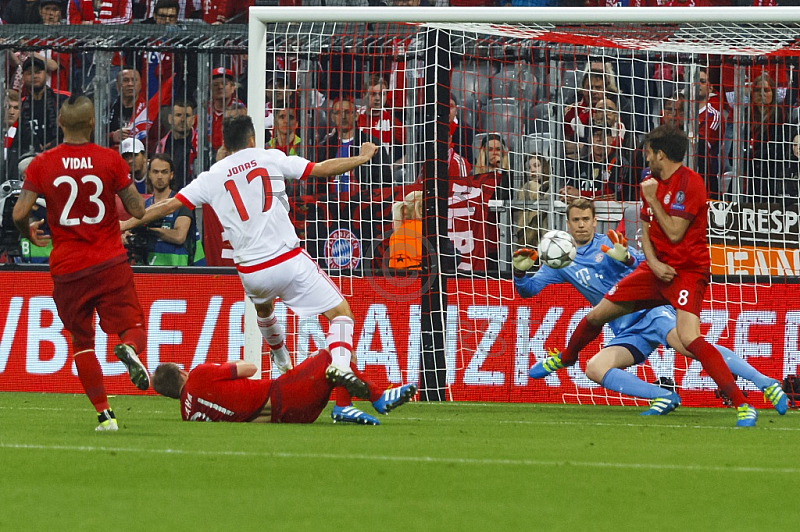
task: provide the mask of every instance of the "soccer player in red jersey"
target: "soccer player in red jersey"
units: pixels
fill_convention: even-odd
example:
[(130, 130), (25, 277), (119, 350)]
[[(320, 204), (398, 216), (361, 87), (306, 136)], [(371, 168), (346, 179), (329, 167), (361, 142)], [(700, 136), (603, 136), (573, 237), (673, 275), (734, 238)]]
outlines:
[(333, 359), (327, 350), (320, 350), (276, 380), (252, 380), (248, 378), (256, 374), (257, 369), (254, 364), (241, 361), (218, 364), (208, 363), (200, 364), (188, 373), (175, 363), (160, 364), (154, 373), (152, 384), (155, 391), (162, 395), (180, 400), (182, 420), (189, 421), (258, 422), (289, 423), (311, 423), (315, 421), (327, 404), (334, 387), (341, 386), (354, 396), (381, 403), (386, 413), (401, 404), (383, 400), (383, 391), (357, 370), (355, 363), (351, 364), (352, 372), (343, 372), (331, 364)]
[(737, 406), (737, 426), (755, 426), (757, 411), (749, 405), (720, 354), (701, 334), (699, 317), (705, 292), (710, 280), (710, 260), (707, 241), (707, 200), (705, 184), (699, 175), (682, 164), (689, 143), (684, 131), (665, 125), (652, 130), (645, 138), (646, 155), (652, 176), (641, 183), (643, 205), (640, 216), (642, 221), (642, 246), (646, 259), (630, 274), (610, 289), (606, 295), (579, 323), (565, 350), (548, 361), (553, 371), (576, 363), (581, 350), (599, 335), (605, 323), (636, 310), (669, 304), (677, 310), (677, 330), (679, 341), (702, 365), (724, 394)]
[(114, 354), (126, 365), (132, 382), (141, 390), (149, 389), (149, 375), (137, 356), (147, 347), (143, 313), (134, 287), (132, 271), (127, 261), (127, 254), (121, 242), (114, 194), (120, 197), (128, 213), (140, 219), (145, 213), (144, 203), (129, 176), (129, 168), (118, 152), (92, 144), (90, 138), (94, 128), (94, 106), (88, 98), (74, 95), (61, 106), (58, 122), (64, 133), (64, 143), (37, 156), (28, 167), (23, 187), (13, 212), (13, 219), (21, 234), (38, 246), (46, 245), (48, 239), (39, 228), (43, 221), (30, 223), (29, 214), (38, 196), (43, 196), (47, 205), (47, 219), (53, 242), (50, 265), (54, 286), (53, 297), (59, 316), (72, 339), (73, 356), (81, 384), (98, 413), (99, 431), (115, 431), (118, 427), (104, 390), (102, 370), (95, 353), (94, 311), (98, 313), (102, 330), (119, 335), (120, 344), (114, 347)]

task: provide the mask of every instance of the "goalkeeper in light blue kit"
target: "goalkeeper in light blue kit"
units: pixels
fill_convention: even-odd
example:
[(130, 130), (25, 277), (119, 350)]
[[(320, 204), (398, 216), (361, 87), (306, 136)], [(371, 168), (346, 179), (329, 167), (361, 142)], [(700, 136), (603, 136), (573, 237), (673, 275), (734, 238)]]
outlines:
[[(514, 254), (514, 273), (517, 292), (523, 298), (533, 297), (548, 285), (566, 282), (574, 286), (589, 303), (595, 306), (615, 284), (633, 270), (645, 257), (627, 246), (623, 235), (610, 230), (607, 237), (596, 233), (595, 205), (589, 199), (581, 198), (571, 202), (567, 210), (567, 227), (578, 247), (575, 259), (568, 267), (556, 270), (544, 265), (532, 276), (526, 274), (536, 260), (536, 251), (521, 248)], [(650, 399), (650, 408), (641, 415), (666, 415), (680, 405), (680, 397), (675, 393), (659, 386), (645, 382), (623, 369), (643, 362), (659, 344), (668, 345), (685, 356), (690, 356), (679, 340), (676, 330), (676, 312), (671, 306), (662, 306), (631, 313), (608, 323), (616, 337), (588, 361), (586, 371), (587, 377), (607, 389), (635, 397)], [(715, 345), (732, 373), (753, 382), (782, 416), (787, 411), (787, 398), (778, 381), (762, 374), (726, 347)], [(557, 352), (549, 352), (547, 357), (535, 364), (528, 373), (531, 378), (542, 378), (563, 367)]]

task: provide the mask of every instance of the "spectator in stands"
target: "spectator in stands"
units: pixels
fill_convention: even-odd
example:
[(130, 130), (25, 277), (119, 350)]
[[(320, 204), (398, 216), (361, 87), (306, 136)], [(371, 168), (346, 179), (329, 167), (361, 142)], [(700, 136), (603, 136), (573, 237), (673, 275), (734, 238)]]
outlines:
[(171, 189), (178, 192), (194, 178), (192, 166), (197, 156), (197, 132), (195, 128), (194, 102), (177, 99), (173, 103), (168, 118), (170, 129), (164, 137), (159, 140), (156, 153), (170, 155), (170, 163), (173, 168), (173, 182)]
[[(43, 49), (38, 52), (45, 58), (48, 73), (50, 76), (47, 82), (48, 85), (55, 90), (68, 92), (70, 87), (70, 82), (72, 63), (72, 54), (60, 52), (50, 49)], [(60, 25), (62, 18), (62, 0), (40, 0), (40, 13), (43, 25)]]
[(542, 232), (547, 230), (546, 213), (538, 210), (538, 205), (530, 205), (544, 199), (543, 195), (548, 192), (550, 183), (550, 171), (549, 160), (538, 154), (531, 154), (527, 160), (527, 172), (526, 179), (521, 188), (515, 192), (514, 199), (517, 206), (521, 207), (515, 216), (514, 231), (514, 243), (521, 247), (537, 248)]
[(39, 0), (9, 0), (3, 13), (3, 21), (7, 24), (40, 24), (42, 21), (39, 9)]
[(108, 116), (111, 146), (116, 146), (125, 139), (134, 136), (134, 129), (133, 125), (135, 108), (146, 105), (145, 95), (141, 90), (142, 86), (140, 73), (132, 68), (126, 68), (117, 73), (116, 84), (119, 96), (110, 107)]
[(709, 80), (707, 67), (700, 67), (697, 72), (696, 81), (694, 87), (694, 101), (697, 111), (697, 132), (696, 136), (697, 172), (704, 177), (711, 198), (718, 198), (721, 192), (719, 184), (719, 175), (722, 171), (721, 160), (722, 154), (723, 122), (721, 101), (718, 95), (714, 92)]
[(686, 122), (685, 117), (686, 99), (683, 92), (679, 92), (673, 97), (665, 100), (663, 106), (661, 123), (664, 125), (669, 125), (685, 131)]
[(499, 133), (489, 133), (482, 139), (480, 148), (474, 171), (475, 175), (496, 171), (505, 170), (510, 170), (508, 154), (508, 148), (505, 139)]
[[(139, 59), (139, 66), (148, 100), (157, 94), (161, 94), (161, 105), (170, 105), (172, 94), (182, 98), (192, 97), (197, 86), (197, 61), (196, 54), (163, 52), (156, 49), (145, 52)], [(145, 24), (170, 25), (176, 25), (178, 20), (179, 4), (177, 0), (158, 0), (154, 9), (154, 17), (143, 22)]]
[(451, 120), (450, 124), (448, 140), (449, 144), (448, 155), (448, 176), (451, 178), (455, 177), (462, 178), (467, 178), (470, 174), (472, 170), (471, 165), (467, 159), (463, 157), (455, 150), (454, 140), (454, 133), (457, 132), (457, 124)]
[(390, 110), (385, 109), (387, 84), (383, 77), (374, 73), (370, 78), (365, 96), (366, 107), (358, 112), (358, 127), (366, 131), (371, 135), (379, 139), (390, 155), (395, 165), (401, 165), (403, 161), (403, 148), (405, 141), (405, 130), (402, 122), (395, 117)]
[(497, 184), (493, 199), (504, 200), (510, 199), (510, 177), (509, 150), (506, 142), (502, 135), (495, 133), (489, 133), (482, 139), (476, 163), (473, 172), (475, 176), (483, 176), (487, 174), (493, 174)]
[(457, 116), (458, 104), (457, 100), (451, 94), (450, 103), (450, 112), (449, 117), (451, 128), (452, 141), (455, 152), (469, 162), (473, 161), (473, 155), (474, 129), (465, 123), (461, 124)]
[[(632, 131), (632, 103), (630, 99), (621, 95), (616, 83), (616, 77), (610, 62), (590, 61), (581, 81), (580, 99), (577, 103), (566, 109), (564, 117), (564, 134), (565, 144), (574, 143), (581, 143), (585, 144), (589, 142), (588, 136), (593, 126), (592, 121), (593, 110), (604, 100), (609, 99), (615, 104), (618, 116), (627, 131)], [(573, 146), (565, 145), (565, 150), (574, 154), (575, 150)]]
[[(194, 214), (187, 207), (181, 207), (176, 211), (162, 219), (159, 227), (148, 227), (147, 231), (155, 237), (152, 248), (148, 254), (147, 259), (147, 265), (183, 266), (195, 264), (196, 251), (199, 244), (196, 237), (196, 228)], [(174, 172), (173, 161), (167, 153), (161, 153), (153, 156), (150, 161), (147, 175), (148, 187), (153, 191), (153, 195), (145, 200), (145, 208), (173, 197), (176, 193), (173, 180)]]
[(133, 12), (133, 0), (69, 0), (67, 3), (67, 15), (68, 23), (72, 25), (85, 24), (107, 24), (111, 25), (130, 24)]
[(403, 201), (394, 202), (392, 209), (393, 227), (394, 231), (389, 240), (389, 257), (388, 264), (389, 268), (401, 270), (412, 270), (417, 271), (421, 270), (423, 236), (422, 232), (423, 192), (419, 191), (413, 191), (406, 195)]
[(788, 205), (796, 205), (800, 200), (800, 134), (796, 134), (793, 138), (792, 143), (792, 157), (787, 164), (785, 177), (783, 184), (784, 202)]
[(295, 155), (303, 157), (304, 152), (303, 141), (296, 133), (298, 125), (297, 117), (298, 113), (296, 109), (288, 107), (276, 110), (272, 137), (267, 143), (269, 148), (277, 149), (288, 155)]
[(266, 93), (265, 128), (271, 130), (274, 124), (274, 110), (286, 107), (288, 103), (295, 103), (291, 102), (293, 94), (286, 87), (285, 75), (281, 72), (276, 72), (275, 75), (267, 80)]
[(147, 159), (144, 145), (140, 140), (133, 138), (126, 138), (120, 145), (119, 153), (131, 169), (131, 177), (139, 193), (142, 194), (148, 193), (146, 179), (146, 165)]
[[(356, 126), (356, 108), (352, 98), (336, 98), (331, 105), (330, 114), (335, 127), (329, 134), (322, 139), (316, 150), (316, 156), (315, 160), (320, 161), (337, 157), (348, 157), (359, 152), (361, 145), (365, 142), (371, 142), (379, 146), (381, 141)], [(348, 173), (334, 177), (332, 193), (353, 192), (359, 189), (366, 191), (376, 188), (392, 185), (391, 165), (385, 150), (379, 149), (370, 162), (359, 167)], [(315, 183), (310, 183), (313, 193), (318, 193), (326, 187), (328, 183), (319, 181)]]
[(206, 23), (214, 25), (226, 23), (238, 23), (242, 24), (247, 23), (248, 8), (255, 4), (254, 0), (217, 0), (213, 1), (204, 1), (202, 18)]
[(237, 100), (225, 109), (224, 118), (234, 117), (239, 116), (247, 116), (247, 106), (242, 102)]
[[(627, 131), (625, 126), (619, 118), (618, 107), (613, 96), (605, 97), (598, 101), (592, 110), (592, 116), (591, 123), (593, 128), (598, 127), (608, 129), (612, 132), (611, 142), (615, 148), (630, 148), (629, 144), (625, 144)], [(628, 138), (632, 138), (631, 134)]]
[(631, 181), (631, 171), (630, 166), (613, 144), (613, 132), (603, 128), (595, 128), (592, 132), (590, 154), (590, 160), (583, 162), (579, 165), (579, 174), (575, 176), (567, 176), (567, 184), (558, 192), (564, 195), (570, 200), (580, 196), (599, 200), (617, 200), (632, 201), (636, 200), (636, 183)]
[(783, 196), (782, 183), (785, 172), (784, 164), (786, 159), (784, 144), (788, 137), (786, 128), (783, 108), (776, 103), (776, 84), (769, 74), (763, 73), (752, 81), (750, 88), (750, 119), (746, 125), (748, 142), (742, 143), (744, 151), (742, 157), (746, 164), (747, 185), (745, 189), (755, 203), (776, 201)]
[(20, 95), (18, 91), (10, 89), (6, 91), (4, 102), (5, 110), (4, 116), (5, 124), (4, 130), (5, 136), (4, 148), (5, 146), (6, 160), (8, 157), (8, 150), (16, 135), (20, 110)]
[(46, 65), (44, 60), (36, 55), (31, 55), (22, 63), (23, 75), (23, 87), (27, 94), (21, 102), (18, 133), (16, 139), (19, 153), (33, 152), (38, 153), (53, 147), (61, 141), (62, 134), (57, 122), (58, 111), (63, 101), (67, 99), (70, 95), (60, 91), (56, 92), (46, 85)]
[(57, 25), (61, 23), (62, 15), (62, 0), (39, 0), (39, 13), (42, 20), (42, 24), (47, 25)]
[(233, 72), (229, 69), (219, 67), (212, 70), (211, 97), (211, 144), (213, 149), (216, 150), (223, 144), (222, 131), (222, 126), (225, 110), (231, 106), (242, 103), (235, 97), (236, 85)]
[(18, 128), (18, 120), (20, 109), (20, 95), (18, 91), (10, 89), (6, 91), (6, 96), (4, 102), (4, 116), (5, 126), (3, 130), (5, 135), (4, 142), (4, 155), (5, 178), (8, 180), (14, 180), (18, 178), (18, 170), (19, 154), (16, 149), (10, 149), (14, 143)]

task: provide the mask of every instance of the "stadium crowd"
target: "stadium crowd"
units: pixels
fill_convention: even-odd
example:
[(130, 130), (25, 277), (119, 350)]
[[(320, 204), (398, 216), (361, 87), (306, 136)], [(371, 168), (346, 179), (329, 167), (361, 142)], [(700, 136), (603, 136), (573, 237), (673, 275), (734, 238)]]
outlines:
[[(677, 56), (641, 59), (605, 56), (567, 55), (547, 62), (525, 60), (520, 53), (499, 59), (464, 58), (451, 73), (449, 177), (488, 189), (487, 197), (509, 205), (512, 244), (519, 246), (536, 246), (555, 206), (576, 197), (627, 202), (639, 201), (639, 183), (647, 171), (641, 142), (644, 135), (658, 124), (675, 124), (691, 135), (690, 162), (705, 180), (711, 198), (723, 198), (726, 193), (742, 192), (754, 203), (797, 204), (800, 173), (800, 145), (796, 66), (788, 58), (744, 65), (745, 86), (737, 85), (734, 64), (712, 55), (703, 63), (687, 63)], [(355, 154), (364, 142), (382, 146), (370, 163), (335, 178), (315, 178), (286, 184), (295, 215), (322, 198), (346, 196), (357, 200), (389, 188), (388, 200), (401, 205), (420, 188), (422, 151), (418, 88), (425, 83), (420, 72), (405, 63), (401, 53), (378, 55), (360, 62), (351, 55), (320, 57), (311, 82), (301, 67), (299, 55), (278, 51), (269, 55), (265, 115), (267, 147), (318, 161)], [(95, 141), (117, 149), (131, 166), (131, 176), (139, 192), (156, 198), (171, 197), (225, 154), (221, 128), (223, 118), (246, 113), (247, 60), (241, 55), (214, 55), (208, 94), (199, 94), (196, 51), (162, 52), (115, 52), (111, 66), (111, 105), (107, 108), (108, 138)], [(42, 49), (5, 53), (5, 179), (20, 179), (33, 156), (62, 142), (56, 119), (60, 105), (76, 88), (87, 89), (94, 74), (92, 54)], [(94, 1), (85, 0), (8, 0), (0, 3), (5, 24), (245, 24), (246, 9), (254, 0), (203, 1), (195, 0)], [(220, 239), (203, 228), (214, 220), (211, 212), (201, 224), (186, 210), (161, 226), (147, 229), (151, 246), (137, 260), (151, 264), (190, 265), (228, 265)], [(711, 6), (706, 0), (555, 1), (551, 0), (449, 0), (452, 6), (619, 5)], [(487, 211), (481, 220), (487, 255), (497, 255), (499, 213)], [(386, 223), (409, 228), (405, 212), (416, 213), (419, 209), (406, 206), (387, 213)], [(337, 5), (329, 0), (278, 0), (279, 5)], [(389, 0), (378, 5), (442, 5), (442, 1)], [(712, 5), (781, 5), (771, 0), (727, 1)], [(418, 258), (391, 256), (391, 264), (419, 264)], [(401, 36), (395, 39), (395, 51), (411, 44)], [(198, 116), (206, 116), (207, 131), (198, 131)], [(46, 251), (24, 260), (47, 261)], [(304, 233), (302, 215), (295, 224)], [(339, 4), (372, 5), (348, 0)]]

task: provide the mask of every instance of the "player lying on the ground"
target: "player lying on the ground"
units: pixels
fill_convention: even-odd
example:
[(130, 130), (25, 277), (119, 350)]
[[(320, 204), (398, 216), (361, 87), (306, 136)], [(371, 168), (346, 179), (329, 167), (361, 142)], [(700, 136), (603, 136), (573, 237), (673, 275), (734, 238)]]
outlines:
[(58, 123), (64, 133), (64, 143), (37, 156), (27, 168), (23, 189), (13, 210), (13, 219), (21, 234), (38, 247), (48, 244), (40, 228), (42, 221), (30, 223), (29, 215), (38, 195), (47, 203), (47, 220), (52, 234), (53, 250), (49, 260), (53, 283), (53, 297), (59, 316), (70, 336), (74, 360), (79, 380), (98, 414), (98, 431), (115, 431), (119, 428), (104, 388), (102, 369), (95, 353), (95, 310), (102, 330), (119, 335), (120, 343), (114, 347), (114, 353), (127, 367), (132, 382), (141, 390), (149, 389), (149, 375), (137, 356), (147, 345), (143, 314), (134, 286), (133, 274), (119, 236), (119, 222), (114, 195), (120, 196), (127, 212), (136, 218), (144, 215), (144, 203), (130, 178), (128, 166), (118, 152), (90, 143), (94, 127), (94, 106), (87, 97), (72, 95), (60, 108)]
[[(304, 250), (289, 217), (289, 208), (285, 190), (285, 178), (302, 179), (309, 176), (328, 177), (344, 174), (369, 161), (379, 148), (371, 143), (363, 143), (357, 156), (330, 159), (317, 163), (273, 149), (266, 150), (255, 147), (255, 131), (251, 119), (247, 116), (224, 119), (222, 127), (225, 151), (228, 155), (199, 176), (172, 198), (148, 207), (142, 220), (132, 219), (121, 224), (121, 229), (125, 230), (160, 219), (184, 206), (190, 209), (208, 203), (217, 214), (233, 249), (234, 260), (246, 294), (255, 305), (259, 330), (270, 347), (272, 360), (283, 373), (292, 367), (290, 356), (285, 346), (285, 332), (274, 314), (273, 300), (278, 297), (299, 317), (323, 315), (330, 321), (326, 342), (334, 364), (346, 373), (354, 360), (353, 345), (354, 317), (348, 303), (337, 287)], [(331, 415), (334, 421), (378, 425), (377, 419), (352, 406), (351, 397), (343, 387), (336, 390), (336, 405)]]
[(640, 184), (643, 205), (640, 214), (642, 225), (641, 243), (645, 258), (632, 273), (615, 284), (577, 325), (564, 351), (553, 357), (554, 366), (568, 366), (577, 362), (580, 352), (602, 332), (605, 323), (640, 310), (670, 304), (676, 311), (677, 340), (701, 363), (702, 367), (737, 408), (737, 427), (755, 427), (758, 412), (748, 403), (721, 354), (700, 333), (700, 316), (705, 292), (710, 281), (710, 256), (708, 252), (706, 187), (702, 177), (682, 164), (688, 148), (688, 138), (684, 132), (672, 126), (659, 126), (645, 136), (645, 153), (651, 175)]
[(158, 394), (180, 400), (182, 420), (187, 421), (267, 422), (280, 423), (313, 423), (325, 407), (335, 386), (344, 387), (351, 395), (372, 401), (373, 406), (380, 414), (386, 414), (410, 400), (416, 392), (416, 386), (408, 385), (383, 392), (353, 366), (351, 371), (345, 373), (335, 366), (327, 350), (320, 350), (275, 380), (255, 380), (247, 378), (256, 374), (257, 369), (254, 364), (240, 361), (221, 364), (203, 363), (187, 373), (174, 363), (166, 363), (158, 366), (152, 377), (152, 387)]
[[(520, 296), (526, 298), (533, 297), (548, 285), (566, 282), (572, 284), (590, 304), (596, 305), (617, 282), (633, 270), (645, 258), (631, 248), (626, 247), (624, 236), (610, 230), (607, 237), (596, 233), (597, 222), (594, 203), (587, 199), (576, 199), (567, 207), (567, 228), (578, 245), (576, 257), (568, 267), (556, 270), (544, 265), (531, 277), (524, 274), (532, 266), (536, 252), (528, 249), (517, 250), (514, 259), (515, 286)], [(643, 362), (659, 344), (668, 345), (685, 356), (692, 357), (677, 337), (675, 310), (670, 306), (665, 306), (640, 311), (612, 320), (609, 325), (615, 336), (602, 350), (588, 360), (586, 368), (587, 377), (607, 389), (635, 397), (650, 399), (650, 408), (642, 415), (664, 415), (675, 409), (681, 402), (677, 394), (659, 386), (645, 382), (623, 369)], [(762, 374), (726, 347), (714, 345), (723, 357), (731, 372), (755, 384), (781, 415), (787, 411), (787, 399), (778, 381)], [(534, 364), (529, 373), (531, 378), (543, 378), (561, 367), (557, 362), (557, 352)]]

